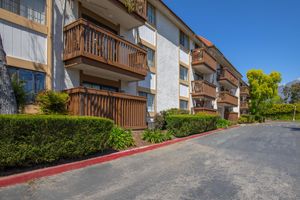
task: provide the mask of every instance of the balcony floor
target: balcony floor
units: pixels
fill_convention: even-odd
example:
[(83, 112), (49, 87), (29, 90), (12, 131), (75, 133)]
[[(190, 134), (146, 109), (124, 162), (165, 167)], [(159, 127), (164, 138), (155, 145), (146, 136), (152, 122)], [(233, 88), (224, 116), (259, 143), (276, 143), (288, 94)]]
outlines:
[(104, 76), (108, 78), (110, 78), (128, 81), (135, 81), (144, 80), (146, 74), (139, 74), (119, 67), (91, 59), (83, 56), (81, 56), (65, 61), (65, 64), (66, 68), (72, 69), (76, 69), (81, 70), (87, 72), (91, 74)]

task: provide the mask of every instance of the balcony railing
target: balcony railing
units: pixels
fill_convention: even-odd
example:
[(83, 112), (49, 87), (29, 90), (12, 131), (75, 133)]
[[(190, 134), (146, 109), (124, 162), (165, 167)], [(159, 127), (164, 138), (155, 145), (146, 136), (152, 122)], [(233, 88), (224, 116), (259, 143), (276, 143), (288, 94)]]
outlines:
[(213, 114), (217, 114), (217, 110), (211, 108), (201, 107), (195, 107), (194, 108), (193, 107), (194, 113), (200, 113)]
[(69, 105), (68, 108), (70, 113), (74, 115), (95, 116), (109, 118), (115, 121), (115, 123), (121, 126), (126, 128), (137, 129), (141, 129), (146, 128), (146, 98), (138, 96), (134, 96), (121, 93), (87, 88), (81, 87), (66, 90), (70, 97)]
[(224, 68), (220, 71), (222, 72), (220, 73), (218, 78), (220, 82), (227, 81), (231, 83), (231, 85), (236, 86), (234, 87), (238, 87), (238, 80), (232, 73), (228, 68)]
[(219, 93), (218, 102), (220, 104), (225, 104), (233, 106), (238, 106), (238, 97), (235, 96), (226, 91), (222, 91)]
[(197, 48), (192, 51), (192, 65), (196, 65), (203, 64), (210, 68), (210, 70), (214, 71), (214, 73), (217, 69), (217, 63), (215, 59), (203, 48)]
[(243, 95), (249, 95), (249, 87), (247, 86), (242, 86), (240, 89), (240, 94)]
[[(135, 13), (142, 17), (142, 18), (146, 20), (147, 2), (147, 0), (135, 0), (131, 2), (133, 3), (133, 5), (134, 9), (133, 7)], [(121, 2), (126, 6), (124, 7), (128, 6), (125, 4), (125, 0), (118, 0)]]
[(238, 119), (238, 113), (234, 112), (228, 112), (226, 113), (225, 111), (224, 118), (231, 121), (237, 121)]
[(201, 80), (195, 80), (197, 81), (192, 81), (192, 96), (195, 97), (206, 97), (215, 99), (216, 97), (216, 86), (214, 84), (207, 82), (209, 81)]
[(147, 72), (146, 57), (146, 51), (140, 47), (125, 40), (118, 36), (83, 19), (80, 19), (64, 27), (64, 61), (67, 61), (77, 57), (83, 57), (91, 59), (121, 69), (144, 76), (146, 76)]
[(240, 104), (240, 109), (248, 109), (249, 107), (249, 106), (248, 102), (245, 102), (241, 101)]

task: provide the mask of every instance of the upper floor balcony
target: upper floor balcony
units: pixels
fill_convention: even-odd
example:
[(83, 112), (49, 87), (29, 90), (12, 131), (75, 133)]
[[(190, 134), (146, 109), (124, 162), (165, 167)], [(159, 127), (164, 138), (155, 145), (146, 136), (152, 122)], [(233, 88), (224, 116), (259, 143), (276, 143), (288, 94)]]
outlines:
[(247, 101), (241, 101), (240, 104), (240, 109), (249, 109), (249, 105)]
[(196, 48), (198, 49), (194, 49), (192, 53), (192, 65), (195, 70), (198, 71), (203, 74), (208, 74), (215, 73), (217, 69), (217, 63), (215, 59), (203, 48)]
[(235, 96), (231, 94), (227, 91), (221, 91), (219, 94), (218, 101), (217, 99), (218, 104), (221, 104), (227, 106), (233, 107), (237, 107), (238, 105), (238, 97)]
[(237, 88), (239, 84), (239, 81), (238, 80), (229, 69), (225, 67), (221, 69), (220, 74), (218, 74), (218, 80), (220, 83), (221, 84), (226, 87), (231, 89), (232, 88)]
[(247, 86), (241, 86), (240, 89), (240, 95), (243, 95), (248, 96), (249, 94), (249, 87)]
[(81, 6), (86, 8), (100, 16), (114, 23), (115, 24), (119, 24), (126, 29), (131, 29), (145, 24), (147, 16), (146, 15), (147, 4), (147, 0), (133, 0), (129, 1), (121, 0), (79, 0)]
[(83, 19), (80, 19), (64, 27), (64, 58), (65, 66), (69, 68), (73, 68), (85, 71), (88, 71), (95, 74), (99, 73), (103, 75), (122, 80), (132, 81), (143, 80), (147, 74), (146, 51), (140, 47), (104, 29), (99, 27), (88, 21)]
[(202, 98), (215, 99), (216, 97), (216, 86), (214, 84), (207, 82), (209, 81), (203, 80), (195, 80), (197, 81), (192, 81), (192, 97), (195, 98)]

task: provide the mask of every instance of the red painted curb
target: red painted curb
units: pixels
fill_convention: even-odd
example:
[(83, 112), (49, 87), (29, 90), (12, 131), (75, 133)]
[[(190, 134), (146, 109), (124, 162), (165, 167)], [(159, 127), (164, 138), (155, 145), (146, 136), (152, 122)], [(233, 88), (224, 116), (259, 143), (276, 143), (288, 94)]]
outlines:
[[(14, 175), (12, 175), (0, 178), (0, 187), (4, 187), (16, 184), (23, 183), (35, 179), (39, 178), (53, 175), (73, 170), (83, 168), (87, 166), (98, 164), (105, 162), (132, 155), (156, 149), (162, 147), (170, 145), (176, 143), (194, 138), (208, 135), (213, 133), (218, 132), (225, 129), (221, 128), (223, 129), (219, 129), (211, 131), (193, 135), (187, 137), (174, 139), (161, 143), (133, 149), (123, 151), (103, 156), (85, 160), (70, 163), (41, 169), (31, 171)], [(229, 128), (227, 129), (238, 127), (238, 124)]]

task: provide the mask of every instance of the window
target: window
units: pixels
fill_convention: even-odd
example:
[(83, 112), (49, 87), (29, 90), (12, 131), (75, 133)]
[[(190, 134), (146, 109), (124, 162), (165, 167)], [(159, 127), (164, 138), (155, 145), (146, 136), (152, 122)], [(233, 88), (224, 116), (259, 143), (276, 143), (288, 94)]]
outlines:
[(155, 51), (147, 47), (145, 47), (147, 51), (147, 62), (149, 67), (154, 67), (155, 65)]
[(45, 24), (46, 20), (45, 19), (45, 12), (46, 4), (45, 0), (0, 0), (0, 8), (2, 8), (9, 11), (22, 16), (28, 19), (36, 22), (41, 24)]
[(180, 100), (180, 109), (184, 110), (188, 110), (188, 101), (182, 100)]
[(24, 85), (24, 89), (27, 95), (26, 99), (27, 103), (31, 103), (34, 102), (36, 94), (41, 91), (45, 90), (45, 74), (41, 72), (39, 72), (28, 70), (11, 67), (8, 67), (8, 71), (11, 78), (15, 78), (18, 80), (16, 81), (21, 81)]
[(155, 9), (152, 5), (148, 3), (147, 6), (147, 15), (148, 23), (149, 23), (154, 26), (156, 25), (156, 20)]
[(186, 49), (189, 50), (189, 39), (187, 35), (181, 31), (180, 32), (180, 45)]
[(188, 80), (188, 69), (186, 67), (180, 66), (180, 79), (186, 81)]
[(115, 92), (118, 92), (119, 89), (116, 87), (110, 86), (99, 84), (87, 82), (83, 82), (82, 84), (84, 87), (96, 89), (103, 90), (111, 91)]
[(154, 105), (154, 97), (156, 97), (152, 94), (144, 92), (139, 92), (139, 96), (142, 96), (147, 98), (147, 111), (150, 112), (155, 112)]

